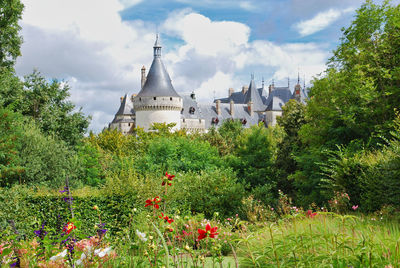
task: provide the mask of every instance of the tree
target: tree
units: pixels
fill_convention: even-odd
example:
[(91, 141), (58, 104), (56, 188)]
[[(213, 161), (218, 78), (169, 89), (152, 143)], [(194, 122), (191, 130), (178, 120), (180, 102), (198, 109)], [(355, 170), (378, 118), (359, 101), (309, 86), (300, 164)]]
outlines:
[(22, 12), (24, 7), (20, 0), (8, 0), (6, 1), (0, 1), (0, 73), (2, 73), (5, 69), (12, 68), (14, 64), (16, 59), (20, 54), (20, 47), (22, 43), (22, 37), (18, 33), (21, 28), (18, 23), (22, 16)]
[(293, 183), (289, 176), (295, 172), (298, 168), (295, 158), (304, 147), (298, 135), (300, 128), (306, 123), (305, 116), (305, 112), (306, 106), (303, 104), (295, 100), (291, 100), (282, 107), (283, 112), (281, 116), (277, 118), (278, 125), (282, 127), (285, 134), (282, 140), (278, 145), (277, 157), (275, 163), (275, 170), (278, 180), (278, 188), (293, 198), (294, 196), (294, 192)]
[(274, 152), (271, 130), (262, 125), (255, 125), (248, 129), (245, 129), (238, 138), (237, 145), (233, 155), (228, 155), (227, 159), (231, 166), (237, 173), (239, 180), (252, 187), (260, 186), (265, 184), (272, 183), (272, 167)]
[(76, 107), (72, 102), (68, 100), (69, 94), (69, 87), (67, 83), (55, 80), (48, 82), (36, 69), (33, 73), (25, 77), (22, 83), (11, 71), (0, 76), (0, 85), (4, 85), (0, 90), (1, 99), (0, 104), (4, 107), (11, 107), (14, 111), (22, 113), (25, 116), (31, 117), (35, 120), (42, 131), (48, 135), (54, 135), (71, 145), (77, 144), (83, 136), (89, 124), (89, 118), (84, 116), (81, 111), (75, 111)]
[(306, 113), (306, 117), (310, 119), (302, 130), (304, 140), (311, 145), (316, 146), (324, 145), (333, 149), (338, 145), (345, 145), (357, 139), (371, 147), (377, 146), (382, 141), (379, 136), (390, 137), (391, 123), (395, 116), (394, 110), (400, 102), (400, 6), (391, 6), (387, 0), (381, 5), (376, 5), (368, 0), (357, 12), (356, 18), (348, 28), (344, 30), (341, 42), (330, 61), (324, 77), (314, 80)]

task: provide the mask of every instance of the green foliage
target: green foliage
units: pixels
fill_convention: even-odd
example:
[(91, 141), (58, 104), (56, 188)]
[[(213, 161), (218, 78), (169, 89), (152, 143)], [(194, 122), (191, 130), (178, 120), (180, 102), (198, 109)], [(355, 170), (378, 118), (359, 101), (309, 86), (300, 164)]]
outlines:
[(18, 152), (21, 148), (21, 144), (17, 141), (21, 139), (22, 131), (23, 131), (21, 127), (17, 122), (21, 120), (21, 116), (9, 110), (0, 108), (0, 186), (5, 186), (11, 184), (15, 180), (19, 179), (24, 170), (20, 165), (20, 160)]
[(278, 150), (276, 159), (274, 166), (278, 180), (277, 184), (279, 189), (293, 197), (295, 196), (295, 190), (293, 185), (293, 181), (289, 178), (298, 168), (295, 157), (304, 149), (304, 145), (302, 143), (298, 134), (301, 127), (306, 123), (305, 116), (305, 111), (306, 107), (305, 105), (294, 100), (291, 100), (282, 107), (282, 116), (277, 118), (278, 125), (282, 127), (285, 134), (281, 142), (277, 146)]
[(20, 141), (19, 141), (21, 148), (19, 152), (20, 164), (24, 169), (25, 171), (21, 179), (23, 183), (39, 185), (42, 184), (55, 187), (60, 187), (64, 182), (67, 175), (72, 178), (76, 178), (78, 174), (77, 162), (75, 158), (75, 152), (68, 147), (65, 143), (51, 136), (47, 136), (43, 135), (38, 127), (27, 119), (23, 124), (23, 134)]
[(100, 163), (100, 153), (98, 149), (87, 142), (86, 142), (77, 148), (77, 153), (79, 161), (79, 166), (81, 170), (80, 178), (82, 178), (82, 182), (86, 185), (93, 186), (97, 186), (103, 184), (105, 176)]
[(232, 173), (228, 171), (215, 170), (206, 172), (180, 174), (176, 179), (171, 191), (168, 195), (168, 201), (171, 202), (171, 206), (181, 210), (188, 211), (195, 213), (203, 213), (207, 218), (211, 218), (216, 211), (223, 217), (231, 216), (238, 212), (241, 206), (241, 201), (245, 194), (243, 185), (237, 182)]
[(178, 137), (172, 138), (160, 137), (152, 140), (149, 144), (147, 150), (142, 157), (138, 160), (137, 167), (141, 173), (148, 171), (160, 171), (161, 174), (163, 171), (176, 172), (199, 172), (203, 170), (212, 169), (222, 166), (222, 162), (215, 147), (213, 147), (207, 142), (202, 141), (198, 139), (194, 139), (192, 140), (187, 137)]
[(22, 28), (18, 25), (18, 21), (21, 19), (24, 6), (20, 0), (10, 0), (6, 1), (1, 1), (0, 4), (0, 74), (7, 68), (11, 68), (14, 64), (16, 59), (20, 54), (20, 47), (22, 42), (22, 38), (19, 34), (19, 30)]
[(259, 126), (253, 126), (249, 129), (245, 129), (237, 139), (237, 147), (234, 152), (234, 155), (229, 155), (226, 159), (235, 172), (236, 171), (240, 180), (251, 187), (267, 184), (274, 184), (272, 170), (272, 166), (275, 150), (273, 140), (273, 135), (272, 130), (261, 125)]

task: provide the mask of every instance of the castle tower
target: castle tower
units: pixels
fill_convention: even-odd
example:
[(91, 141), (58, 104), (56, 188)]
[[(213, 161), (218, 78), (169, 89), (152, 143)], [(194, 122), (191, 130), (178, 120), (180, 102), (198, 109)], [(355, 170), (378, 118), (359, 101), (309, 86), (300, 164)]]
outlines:
[(153, 61), (144, 84), (141, 90), (133, 100), (133, 105), (136, 112), (136, 126), (142, 127), (146, 131), (148, 131), (154, 123), (175, 123), (173, 130), (178, 130), (181, 126), (180, 114), (183, 106), (182, 98), (178, 95), (173, 86), (169, 75), (164, 66), (161, 59), (161, 47), (158, 34), (157, 34), (154, 46), (154, 56)]

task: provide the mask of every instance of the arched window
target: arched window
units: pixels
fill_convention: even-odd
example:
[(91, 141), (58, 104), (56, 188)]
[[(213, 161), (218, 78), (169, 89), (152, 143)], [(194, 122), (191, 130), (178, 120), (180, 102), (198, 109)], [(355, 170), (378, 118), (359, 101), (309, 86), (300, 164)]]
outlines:
[(194, 107), (190, 107), (189, 109), (189, 113), (192, 114), (194, 114), (195, 110), (195, 108)]

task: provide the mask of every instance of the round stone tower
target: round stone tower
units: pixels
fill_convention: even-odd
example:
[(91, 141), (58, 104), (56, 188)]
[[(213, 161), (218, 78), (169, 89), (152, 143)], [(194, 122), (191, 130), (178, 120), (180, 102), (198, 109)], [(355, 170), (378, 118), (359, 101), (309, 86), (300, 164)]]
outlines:
[(154, 58), (145, 82), (141, 90), (133, 100), (133, 104), (136, 115), (136, 126), (144, 128), (145, 131), (148, 131), (154, 123), (176, 123), (172, 130), (177, 130), (181, 128), (180, 124), (181, 120), (181, 112), (183, 105), (182, 98), (177, 93), (172, 85), (170, 77), (163, 64), (161, 58), (161, 47), (158, 34), (154, 46)]

